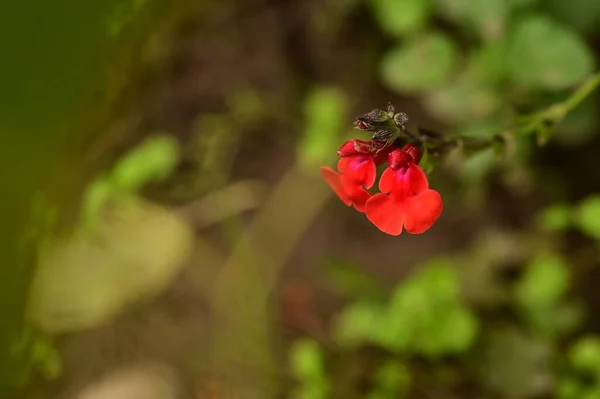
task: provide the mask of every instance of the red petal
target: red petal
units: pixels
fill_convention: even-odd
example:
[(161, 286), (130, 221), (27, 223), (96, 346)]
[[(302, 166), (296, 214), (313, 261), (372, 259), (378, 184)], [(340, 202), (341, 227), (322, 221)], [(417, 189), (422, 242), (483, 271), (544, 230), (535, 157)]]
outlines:
[(432, 226), (442, 213), (443, 205), (441, 197), (437, 191), (431, 190), (427, 190), (416, 196), (407, 198), (400, 200), (395, 200), (391, 195), (379, 194), (374, 195), (366, 202), (365, 211), (367, 218), (377, 227), (383, 232), (395, 236), (400, 235), (404, 227), (409, 234), (420, 234), (426, 231)]
[(399, 236), (402, 232), (405, 216), (404, 210), (401, 205), (397, 203), (388, 195), (382, 194), (374, 194), (366, 203), (365, 210), (367, 218), (377, 227), (383, 232), (395, 236)]
[(333, 190), (341, 200), (345, 204), (349, 206), (353, 203), (346, 194), (342, 184), (342, 175), (338, 173), (332, 169), (328, 167), (321, 167), (320, 169), (321, 175), (323, 178)]
[(372, 157), (357, 156), (355, 157), (341, 158), (338, 163), (338, 171), (344, 175), (343, 182), (344, 185), (363, 185), (368, 189), (373, 186), (376, 178), (376, 165)]
[(367, 155), (371, 156), (373, 152), (372, 143), (371, 141), (365, 141), (356, 139), (352, 139), (347, 141), (342, 145), (338, 151), (338, 156), (343, 157), (348, 157), (360, 155)]
[(355, 186), (353, 187), (344, 187), (344, 188), (352, 203), (357, 211), (363, 213), (365, 210), (365, 205), (367, 201), (371, 198), (371, 194), (367, 191), (361, 186)]
[[(429, 188), (427, 178), (424, 172), (420, 167), (415, 164), (411, 164), (408, 169), (404, 174), (402, 181), (402, 190), (397, 193), (405, 197), (409, 196), (413, 196), (423, 192)], [(396, 189), (392, 190), (393, 195), (396, 194)]]
[(384, 171), (379, 182), (379, 188), (382, 193), (391, 193), (395, 200), (399, 201), (405, 198), (417, 195), (422, 192), (428, 189), (428, 183), (426, 175), (421, 168), (414, 164), (410, 164), (409, 169), (401, 169), (395, 170), (388, 168)]
[(406, 231), (412, 234), (421, 234), (429, 229), (441, 215), (443, 208), (443, 204), (441, 196), (437, 191), (431, 190), (426, 190), (417, 196), (409, 198), (405, 201), (406, 217), (404, 223)]
[(370, 197), (370, 193), (363, 188), (361, 184), (356, 182), (345, 180), (343, 176), (332, 169), (328, 167), (321, 167), (320, 170), (322, 176), (329, 185), (344, 204), (349, 205), (347, 206), (353, 205), (356, 210), (360, 212), (364, 212), (365, 204)]
[(386, 194), (392, 191), (396, 183), (396, 171), (395, 171), (387, 167), (382, 174), (378, 185), (381, 192)]

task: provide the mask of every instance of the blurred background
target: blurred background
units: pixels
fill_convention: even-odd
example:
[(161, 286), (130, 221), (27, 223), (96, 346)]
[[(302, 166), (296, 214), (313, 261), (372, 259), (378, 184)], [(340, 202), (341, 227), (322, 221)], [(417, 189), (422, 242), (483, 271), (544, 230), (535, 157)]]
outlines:
[[(451, 399), (600, 398), (600, 169), (599, 100), (600, 2), (593, 0), (250, 0), (242, 1), (143, 0), (62, 1), (58, 2), (6, 2), (0, 6), (1, 77), (0, 104), (1, 220), (0, 397), (88, 399), (153, 398)], [(460, 147), (431, 163), (430, 186), (442, 194), (445, 210), (436, 224), (423, 235), (387, 236), (360, 214), (342, 204), (319, 175), (319, 166), (335, 166), (337, 149), (347, 138), (369, 139), (365, 133), (352, 129), (353, 119), (375, 108), (385, 109), (389, 101), (419, 126), (444, 133), (448, 138), (503, 139), (501, 143), (469, 151)]]

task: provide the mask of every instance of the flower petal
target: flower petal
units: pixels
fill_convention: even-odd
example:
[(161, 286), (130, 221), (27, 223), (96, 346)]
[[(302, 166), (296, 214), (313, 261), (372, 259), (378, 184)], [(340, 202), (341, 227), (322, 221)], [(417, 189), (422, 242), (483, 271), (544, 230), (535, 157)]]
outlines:
[(338, 151), (338, 156), (342, 157), (350, 157), (360, 155), (365, 155), (372, 156), (373, 151), (372, 142), (355, 139), (352, 139), (347, 141), (342, 145)]
[(358, 182), (350, 180), (345, 180), (343, 175), (342, 175), (328, 167), (321, 167), (320, 170), (322, 176), (329, 185), (344, 204), (348, 206), (353, 205), (356, 210), (360, 212), (364, 212), (365, 204), (366, 202), (371, 196), (369, 192), (363, 188), (362, 184)]
[(406, 215), (402, 205), (393, 200), (391, 196), (389, 195), (379, 193), (374, 195), (366, 202), (365, 211), (367, 218), (378, 228), (383, 232), (394, 236), (398, 236), (402, 233), (405, 217)]
[(405, 216), (404, 224), (406, 231), (412, 234), (421, 234), (429, 229), (441, 215), (443, 208), (443, 202), (440, 194), (436, 191), (429, 189), (416, 196), (407, 199), (405, 203)]
[[(423, 192), (428, 189), (429, 185), (428, 184), (427, 178), (424, 172), (420, 167), (415, 164), (410, 164), (410, 165), (404, 174), (402, 178), (402, 186), (401, 195), (407, 197), (413, 196)], [(395, 193), (397, 190), (391, 190)]]
[(390, 193), (393, 189), (396, 183), (396, 171), (395, 171), (387, 167), (382, 174), (378, 184), (380, 192), (386, 194)]
[(346, 193), (343, 187), (342, 180), (342, 175), (332, 169), (328, 167), (321, 167), (320, 170), (321, 175), (323, 178), (333, 190), (343, 203), (349, 206), (353, 203), (352, 202)]
[(372, 157), (360, 156), (341, 158), (338, 163), (338, 171), (342, 173), (344, 177), (343, 179), (344, 185), (356, 184), (363, 185), (368, 189), (373, 186), (376, 178), (376, 168), (375, 163)]

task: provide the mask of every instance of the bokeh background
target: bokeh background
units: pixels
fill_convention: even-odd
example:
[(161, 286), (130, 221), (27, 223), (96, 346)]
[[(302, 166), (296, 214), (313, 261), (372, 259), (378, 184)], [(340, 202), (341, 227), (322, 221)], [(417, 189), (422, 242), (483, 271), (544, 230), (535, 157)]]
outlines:
[[(599, 92), (600, 2), (593, 0), (249, 0), (245, 1), (139, 0), (64, 1), (60, 2), (6, 2), (0, 6), (0, 131), (1, 221), (0, 360), (1, 398), (290, 398), (447, 399), (600, 398), (600, 257)], [(467, 151), (460, 147), (431, 164), (430, 186), (442, 194), (445, 210), (436, 224), (423, 235), (391, 237), (379, 231), (362, 215), (343, 205), (319, 176), (319, 166), (335, 165), (337, 148), (348, 138), (368, 138), (351, 126), (354, 119), (374, 108), (385, 109), (389, 101), (418, 125), (459, 139), (503, 137), (503, 144)]]

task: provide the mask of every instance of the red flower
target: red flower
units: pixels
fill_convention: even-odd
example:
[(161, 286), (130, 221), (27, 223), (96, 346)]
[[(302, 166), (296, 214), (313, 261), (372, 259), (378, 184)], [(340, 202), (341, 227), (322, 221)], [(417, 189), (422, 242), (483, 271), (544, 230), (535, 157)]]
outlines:
[[(382, 143), (357, 140), (350, 140), (341, 147), (338, 154), (341, 158), (337, 166), (339, 173), (328, 167), (321, 167), (321, 174), (341, 200), (348, 206), (352, 205), (360, 212), (365, 212), (368, 219), (383, 232), (397, 237), (404, 229), (410, 234), (422, 234), (431, 227), (441, 214), (443, 206), (440, 194), (436, 191), (429, 189), (426, 175), (418, 165), (421, 157), (420, 149), (410, 144), (401, 149), (392, 146), (381, 148)], [(388, 157), (388, 167), (383, 173), (379, 182), (380, 193), (371, 196), (367, 190), (373, 186), (376, 178), (376, 165), (384, 162)]]
[(353, 205), (356, 210), (360, 212), (364, 212), (365, 203), (371, 196), (367, 190), (374, 185), (376, 177), (376, 165), (383, 163), (390, 152), (393, 148), (380, 150), (378, 143), (374, 143), (370, 141), (354, 140), (350, 140), (343, 144), (337, 154), (341, 157), (337, 166), (338, 172), (328, 167), (321, 167), (320, 170), (322, 176), (342, 201), (348, 206)]
[(388, 234), (396, 236), (400, 234), (404, 228), (408, 233), (415, 234), (423, 233), (431, 227), (442, 213), (443, 205), (440, 194), (436, 191), (429, 189), (426, 175), (418, 165), (420, 158), (420, 151), (412, 145), (408, 145), (401, 150), (395, 150), (389, 154), (388, 168), (383, 173), (379, 182), (380, 193), (374, 195), (366, 201), (365, 211), (367, 218), (382, 231)]

